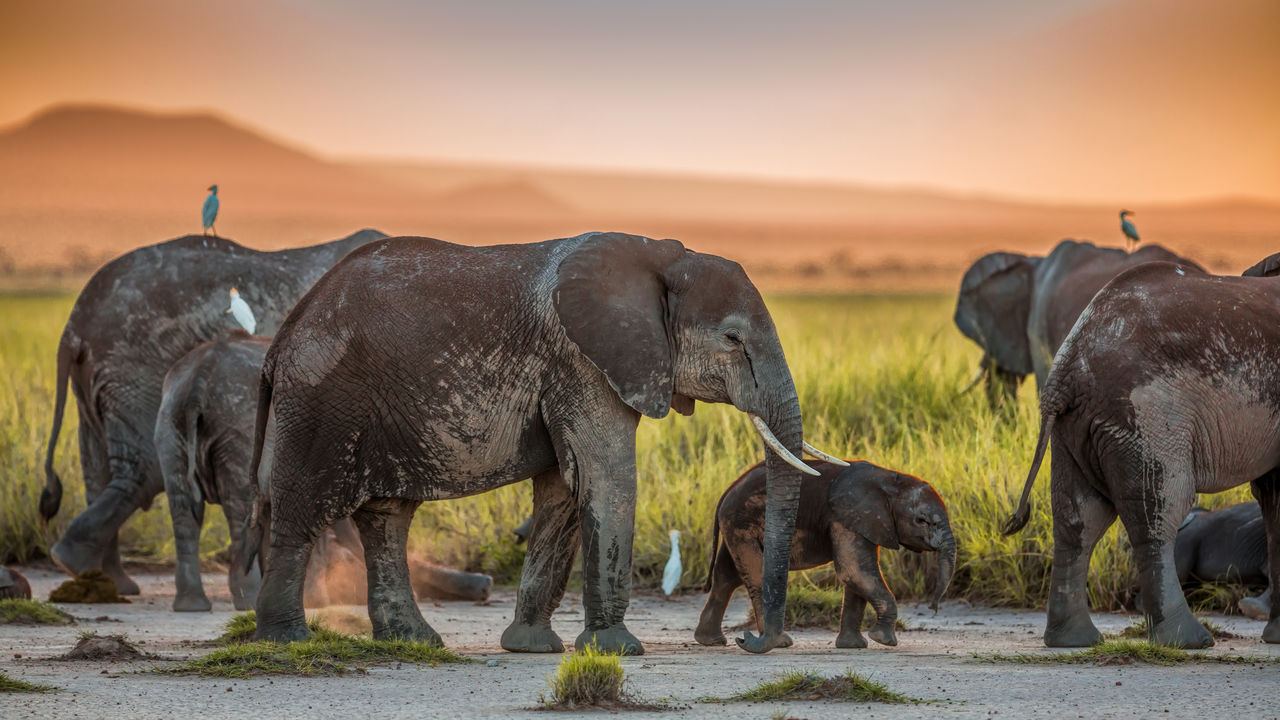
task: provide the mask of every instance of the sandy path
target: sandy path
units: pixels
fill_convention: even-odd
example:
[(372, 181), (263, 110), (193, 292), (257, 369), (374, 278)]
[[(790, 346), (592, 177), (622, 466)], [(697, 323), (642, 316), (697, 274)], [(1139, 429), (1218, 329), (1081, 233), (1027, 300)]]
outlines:
[[(834, 633), (794, 630), (795, 648), (754, 657), (735, 648), (700, 648), (691, 639), (702, 597), (692, 594), (672, 603), (649, 595), (633, 599), (628, 625), (647, 645), (646, 656), (623, 659), (631, 689), (647, 699), (673, 699), (678, 708), (661, 716), (766, 718), (783, 706), (795, 717), (921, 718), (926, 717), (1099, 718), (1148, 716), (1204, 718), (1207, 707), (1232, 719), (1278, 717), (1280, 705), (1275, 699), (1280, 665), (1127, 666), (1104, 667), (997, 665), (971, 662), (973, 652), (1046, 652), (1040, 641), (1044, 613), (970, 608), (960, 603), (947, 603), (936, 617), (920, 606), (903, 607), (902, 614), (913, 629), (900, 634), (900, 647), (844, 652), (833, 647)], [(205, 576), (215, 604), (213, 613), (172, 614), (172, 576), (142, 573), (143, 597), (130, 605), (65, 606), (77, 617), (109, 616), (112, 620), (57, 628), (0, 626), (0, 670), (13, 677), (65, 688), (64, 693), (0, 695), (0, 718), (97, 718), (123, 715), (132, 719), (210, 717), (293, 718), (440, 718), (503, 717), (552, 718), (558, 714), (531, 710), (560, 656), (509, 654), (496, 644), (514, 609), (514, 592), (499, 592), (489, 607), (458, 602), (423, 606), (424, 614), (451, 647), (482, 662), (463, 666), (371, 668), (369, 674), (334, 678), (275, 677), (238, 681), (128, 674), (156, 663), (68, 663), (49, 659), (70, 649), (79, 631), (124, 632), (148, 651), (172, 659), (207, 652), (190, 646), (190, 641), (216, 638), (232, 611), (222, 578)], [(798, 667), (833, 675), (849, 667), (910, 696), (944, 701), (920, 706), (859, 705), (805, 702), (723, 706), (695, 702), (699, 696), (731, 694), (749, 688), (779, 670)], [(1220, 641), (1213, 651), (1277, 658), (1280, 648), (1259, 643), (1263, 622), (1215, 616), (1214, 621), (1248, 639)], [(571, 593), (553, 621), (559, 635), (571, 642), (582, 626), (580, 596)], [(47, 571), (32, 570), (29, 576), (40, 598), (64, 578)], [(1104, 632), (1117, 632), (1135, 619), (1119, 615), (1098, 615), (1094, 620)], [(743, 618), (746, 605), (739, 597), (728, 618)]]

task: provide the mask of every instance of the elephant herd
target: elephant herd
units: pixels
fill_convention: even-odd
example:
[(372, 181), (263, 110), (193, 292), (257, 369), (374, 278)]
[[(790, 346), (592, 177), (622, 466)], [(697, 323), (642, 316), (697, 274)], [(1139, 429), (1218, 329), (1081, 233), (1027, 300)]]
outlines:
[[(441, 642), (418, 608), (416, 596), (488, 598), (488, 577), (411, 564), (406, 549), (410, 521), (421, 502), (470, 496), (532, 478), (533, 510), (513, 620), (500, 637), (502, 648), (519, 652), (559, 652), (565, 646), (550, 626), (576, 554), (581, 551), (585, 626), (574, 644), (638, 655), (644, 647), (626, 628), (636, 497), (635, 431), (640, 418), (693, 413), (697, 401), (730, 404), (749, 418), (767, 447), (765, 460), (727, 489), (718, 509), (707, 600), (694, 637), (702, 644), (723, 644), (723, 609), (736, 588), (746, 585), (758, 625), (737, 644), (756, 654), (791, 644), (783, 625), (788, 570), (833, 562), (846, 593), (838, 647), (866, 647), (859, 624), (867, 601), (878, 615), (870, 638), (892, 646), (896, 608), (877, 566), (879, 547), (939, 552), (935, 608), (956, 565), (956, 543), (942, 498), (924, 481), (867, 462), (845, 463), (805, 443), (799, 400), (774, 323), (759, 293), (738, 264), (667, 240), (601, 232), (531, 244), (474, 247), (364, 230), (342, 240), (295, 250), (261, 253), (217, 237), (189, 236), (132, 251), (101, 268), (87, 284), (71, 312), (57, 350), (57, 399), (39, 511), (46, 520), (58, 512), (63, 486), (52, 465), (69, 383), (76, 398), (87, 505), (49, 552), (72, 575), (101, 568), (125, 595), (139, 591), (120, 563), (117, 533), (129, 515), (166, 491), (177, 542), (175, 610), (208, 610), (196, 555), (205, 503), (221, 504), (232, 532), (229, 583), (236, 608), (257, 607), (257, 638), (287, 642), (309, 636), (303, 612), (327, 557), (347, 557), (364, 581), (373, 635)], [(981, 347), (988, 394), (996, 404), (1010, 402), (1023, 376), (1035, 373), (1041, 398), (1040, 439), (1021, 503), (1005, 530), (1015, 532), (1027, 522), (1030, 489), (1050, 441), (1055, 550), (1046, 644), (1086, 646), (1101, 639), (1088, 616), (1085, 582), (1091, 548), (1118, 515), (1133, 543), (1152, 640), (1198, 648), (1213, 642), (1189, 611), (1178, 583), (1203, 572), (1180, 556), (1212, 550), (1214, 540), (1198, 541), (1195, 553), (1174, 551), (1196, 494), (1252, 483), (1265, 533), (1264, 572), (1254, 551), (1250, 568), (1276, 584), (1280, 534), (1280, 369), (1280, 279), (1217, 277), (1155, 245), (1131, 254), (1066, 240), (1045, 259), (998, 252), (980, 259), (963, 278), (955, 321)], [(259, 337), (232, 329), (220, 298), (234, 285), (254, 311)], [(1277, 612), (1268, 606), (1265, 641), (1280, 642)], [(1249, 272), (1276, 274), (1272, 258)]]

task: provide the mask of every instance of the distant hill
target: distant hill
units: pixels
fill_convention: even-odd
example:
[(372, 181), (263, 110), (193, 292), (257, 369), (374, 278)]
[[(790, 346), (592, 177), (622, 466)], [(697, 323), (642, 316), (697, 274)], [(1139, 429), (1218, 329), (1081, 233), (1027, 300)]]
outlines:
[[(326, 240), (366, 226), (397, 234), (421, 234), (469, 244), (536, 241), (599, 228), (679, 238), (691, 247), (738, 259), (761, 278), (798, 270), (807, 287), (817, 272), (839, 286), (847, 273), (850, 287), (950, 286), (974, 256), (999, 248), (1043, 253), (1064, 236), (1120, 244), (1116, 207), (1053, 205), (919, 189), (889, 188), (528, 167), (337, 160), (279, 141), (211, 113), (161, 114), (94, 106), (65, 106), (50, 109), (0, 133), (0, 267), (88, 266), (137, 246), (200, 230), (199, 209), (210, 183), (219, 183), (223, 209), (217, 226), (220, 233), (254, 247), (275, 248)], [(1280, 246), (1280, 206), (1243, 198), (1173, 206), (1132, 207), (1144, 238), (1167, 245), (1222, 270), (1238, 271)], [(897, 273), (891, 281), (875, 270)]]

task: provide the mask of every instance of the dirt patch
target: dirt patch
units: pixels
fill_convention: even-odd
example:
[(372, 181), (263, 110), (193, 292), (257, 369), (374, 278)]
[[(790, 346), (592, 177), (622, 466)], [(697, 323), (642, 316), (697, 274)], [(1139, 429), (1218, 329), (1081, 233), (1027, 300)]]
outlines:
[(131, 603), (128, 599), (120, 596), (113, 580), (100, 570), (90, 570), (62, 583), (50, 593), (50, 601), (61, 603)]
[(142, 651), (123, 635), (98, 635), (95, 631), (81, 635), (76, 645), (69, 651), (57, 659), (64, 660), (84, 660), (97, 661), (101, 660), (118, 661), (127, 661), (147, 659), (154, 659), (156, 657)]

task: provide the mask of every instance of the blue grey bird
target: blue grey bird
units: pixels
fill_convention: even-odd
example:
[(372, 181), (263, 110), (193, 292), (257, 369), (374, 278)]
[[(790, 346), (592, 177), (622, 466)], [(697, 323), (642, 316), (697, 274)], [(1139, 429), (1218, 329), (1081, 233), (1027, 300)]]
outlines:
[(1131, 253), (1133, 249), (1141, 239), (1135, 225), (1125, 216), (1135, 214), (1131, 211), (1127, 210), (1121, 210), (1119, 215), (1121, 220), (1121, 229), (1126, 238), (1126, 250)]
[(209, 187), (210, 194), (206, 199), (202, 208), (202, 219), (204, 231), (206, 236), (211, 228), (215, 237), (217, 237), (217, 233), (214, 225), (218, 212), (220, 203), (217, 196), (218, 186), (215, 184)]

